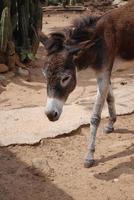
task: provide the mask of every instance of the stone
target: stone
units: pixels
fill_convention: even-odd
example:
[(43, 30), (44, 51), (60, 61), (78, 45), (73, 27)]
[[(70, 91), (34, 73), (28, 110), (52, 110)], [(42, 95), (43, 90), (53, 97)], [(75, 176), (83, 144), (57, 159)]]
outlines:
[(0, 73), (3, 73), (8, 71), (9, 70), (7, 65), (3, 64), (0, 64)]
[(29, 71), (26, 69), (22, 69), (20, 66), (18, 69), (18, 74), (23, 77), (28, 77), (29, 75)]
[(128, 2), (124, 0), (114, 0), (112, 4), (112, 5), (116, 6), (114, 5), (121, 6), (119, 5), (124, 5)]
[(36, 158), (32, 160), (32, 168), (39, 171), (40, 172), (44, 174), (45, 173), (47, 175), (49, 175), (51, 172), (52, 171), (49, 164), (47, 160), (43, 158)]
[[(64, 108), (64, 112), (63, 112), (61, 117), (59, 118), (61, 119), (56, 122), (50, 122), (47, 118), (44, 113), (44, 107), (33, 107), (17, 109), (9, 110), (6, 111), (2, 110), (0, 112), (0, 123), (4, 125), (0, 127), (0, 145), (5, 146), (11, 144), (33, 144), (40, 141), (40, 140), (44, 138), (55, 137), (55, 136), (69, 133), (73, 130), (75, 130), (84, 124), (88, 124), (90, 120), (90, 116), (89, 111), (84, 109), (84, 107), (77, 105), (66, 105)], [(18, 119), (17, 121), (14, 119)]]
[(9, 71), (9, 73), (8, 71), (6, 75), (8, 79), (13, 79), (11, 78), (15, 77), (15, 73), (13, 71)]
[[(50, 122), (47, 118), (44, 113), (44, 106), (27, 107), (19, 108), (8, 110), (0, 110), (0, 124), (3, 124), (0, 127), (0, 146), (5, 146), (13, 144), (34, 144), (39, 143), (42, 139), (47, 138), (51, 138), (55, 137), (59, 135), (67, 134), (77, 129), (83, 125), (86, 125), (90, 123), (90, 119), (96, 94), (96, 83), (94, 78), (88, 79), (89, 69), (79, 74), (79, 78), (80, 82), (78, 82), (77, 86), (74, 92), (70, 96), (63, 109), (63, 112), (59, 120), (55, 122)], [(133, 90), (134, 83), (133, 74), (131, 71), (131, 81), (127, 81), (127, 84), (121, 85), (120, 83), (128, 80), (125, 76), (113, 78), (112, 82), (117, 86), (113, 88), (115, 96), (116, 104), (117, 115), (120, 115), (132, 113), (134, 110), (134, 88)], [(106, 117), (108, 116), (107, 105), (105, 104), (102, 114), (102, 118)], [(82, 84), (84, 80), (84, 85)]]
[(4, 87), (6, 87), (8, 83), (8, 81), (5, 76), (1, 75), (0, 76), (0, 84)]
[(6, 79), (5, 76), (1, 75), (0, 76), (0, 82), (4, 81)]
[(120, 180), (118, 178), (113, 178), (115, 179), (112, 181), (117, 182)]

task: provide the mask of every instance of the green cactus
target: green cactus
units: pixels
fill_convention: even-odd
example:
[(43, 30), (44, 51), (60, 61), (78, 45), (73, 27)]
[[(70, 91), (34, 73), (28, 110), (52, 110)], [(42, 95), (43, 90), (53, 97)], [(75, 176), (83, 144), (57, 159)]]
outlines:
[(24, 48), (28, 48), (29, 46), (28, 29), (28, 27), (27, 16), (25, 15), (26, 13), (25, 12), (25, 8), (23, 4), (20, 9), (20, 26), (22, 38), (22, 44)]
[(0, 25), (1, 23), (0, 30), (0, 50), (3, 52), (5, 52), (7, 47), (9, 32), (9, 8), (7, 7), (5, 7), (2, 12), (1, 18), (1, 22)]
[(16, 14), (14, 14), (11, 19), (12, 29), (13, 32), (16, 28), (18, 21), (18, 15)]
[(15, 50), (20, 57), (24, 60), (29, 59), (29, 60), (33, 59), (35, 54), (36, 54), (39, 44), (38, 35), (38, 30), (42, 28), (42, 11), (39, 0), (0, 0), (0, 51), (5, 52), (7, 55), (9, 51), (8, 48), (8, 43), (12, 41), (15, 45)]
[(4, 0), (3, 3), (4, 7), (6, 7), (10, 8), (11, 6), (11, 1), (9, 0)]
[[(40, 28), (41, 30), (42, 26), (42, 11), (41, 7), (39, 3), (40, 2), (36, 0), (33, 4), (32, 0), (31, 0), (32, 6), (31, 12), (30, 14), (31, 18), (31, 22), (30, 26), (31, 32), (30, 37), (31, 35), (32, 52), (35, 54), (36, 54), (39, 44), (38, 33), (37, 33)], [(37, 10), (36, 12), (34, 11)]]
[(13, 32), (16, 28), (18, 23), (18, 15), (17, 4), (17, 0), (12, 0), (11, 9), (12, 13), (11, 18), (12, 30)]

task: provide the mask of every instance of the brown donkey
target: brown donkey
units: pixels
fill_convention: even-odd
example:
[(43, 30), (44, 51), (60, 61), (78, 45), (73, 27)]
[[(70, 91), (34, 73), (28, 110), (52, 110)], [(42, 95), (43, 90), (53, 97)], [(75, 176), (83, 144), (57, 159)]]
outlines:
[(67, 99), (69, 95), (74, 89), (76, 85), (76, 69), (81, 70), (91, 66), (94, 69), (96, 73), (98, 89), (96, 101), (93, 109), (93, 113), (91, 119), (91, 126), (90, 124), (91, 136), (88, 148), (88, 152), (84, 163), (85, 167), (89, 167), (93, 165), (94, 161), (95, 144), (96, 134), (101, 118), (101, 114), (105, 100), (107, 101), (109, 112), (109, 122), (105, 129), (108, 134), (114, 130), (113, 125), (116, 120), (116, 115), (115, 106), (110, 77), (114, 61), (117, 56), (126, 59), (134, 59), (134, 0), (124, 6), (113, 10), (100, 17), (87, 16), (80, 19), (76, 19), (71, 27), (66, 28), (59, 32), (52, 33), (47, 37), (41, 31), (39, 34), (41, 42), (43, 43), (47, 52), (47, 57), (45, 63), (44, 72), (47, 82), (47, 92), (48, 98), (45, 112), (50, 121), (54, 121), (58, 120), (62, 112), (63, 105)]

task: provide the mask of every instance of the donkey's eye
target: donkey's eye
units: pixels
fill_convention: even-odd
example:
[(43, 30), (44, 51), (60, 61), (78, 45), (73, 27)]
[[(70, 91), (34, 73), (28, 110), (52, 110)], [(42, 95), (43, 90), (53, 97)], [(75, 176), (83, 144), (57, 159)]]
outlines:
[(61, 85), (62, 87), (66, 87), (69, 83), (71, 79), (71, 75), (65, 75), (65, 76), (61, 78)]

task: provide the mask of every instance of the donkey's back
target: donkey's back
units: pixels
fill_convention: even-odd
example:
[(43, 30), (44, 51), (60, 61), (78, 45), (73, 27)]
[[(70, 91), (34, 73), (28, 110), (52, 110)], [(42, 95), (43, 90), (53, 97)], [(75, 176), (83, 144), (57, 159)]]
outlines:
[(117, 55), (121, 56), (122, 58), (129, 59), (134, 59), (134, 0), (131, 0), (130, 2), (123, 6), (113, 10), (104, 15), (98, 22), (97, 27), (98, 25), (98, 30), (101, 31), (102, 37), (106, 37), (105, 38), (108, 48), (112, 48), (116, 51), (113, 52)]

